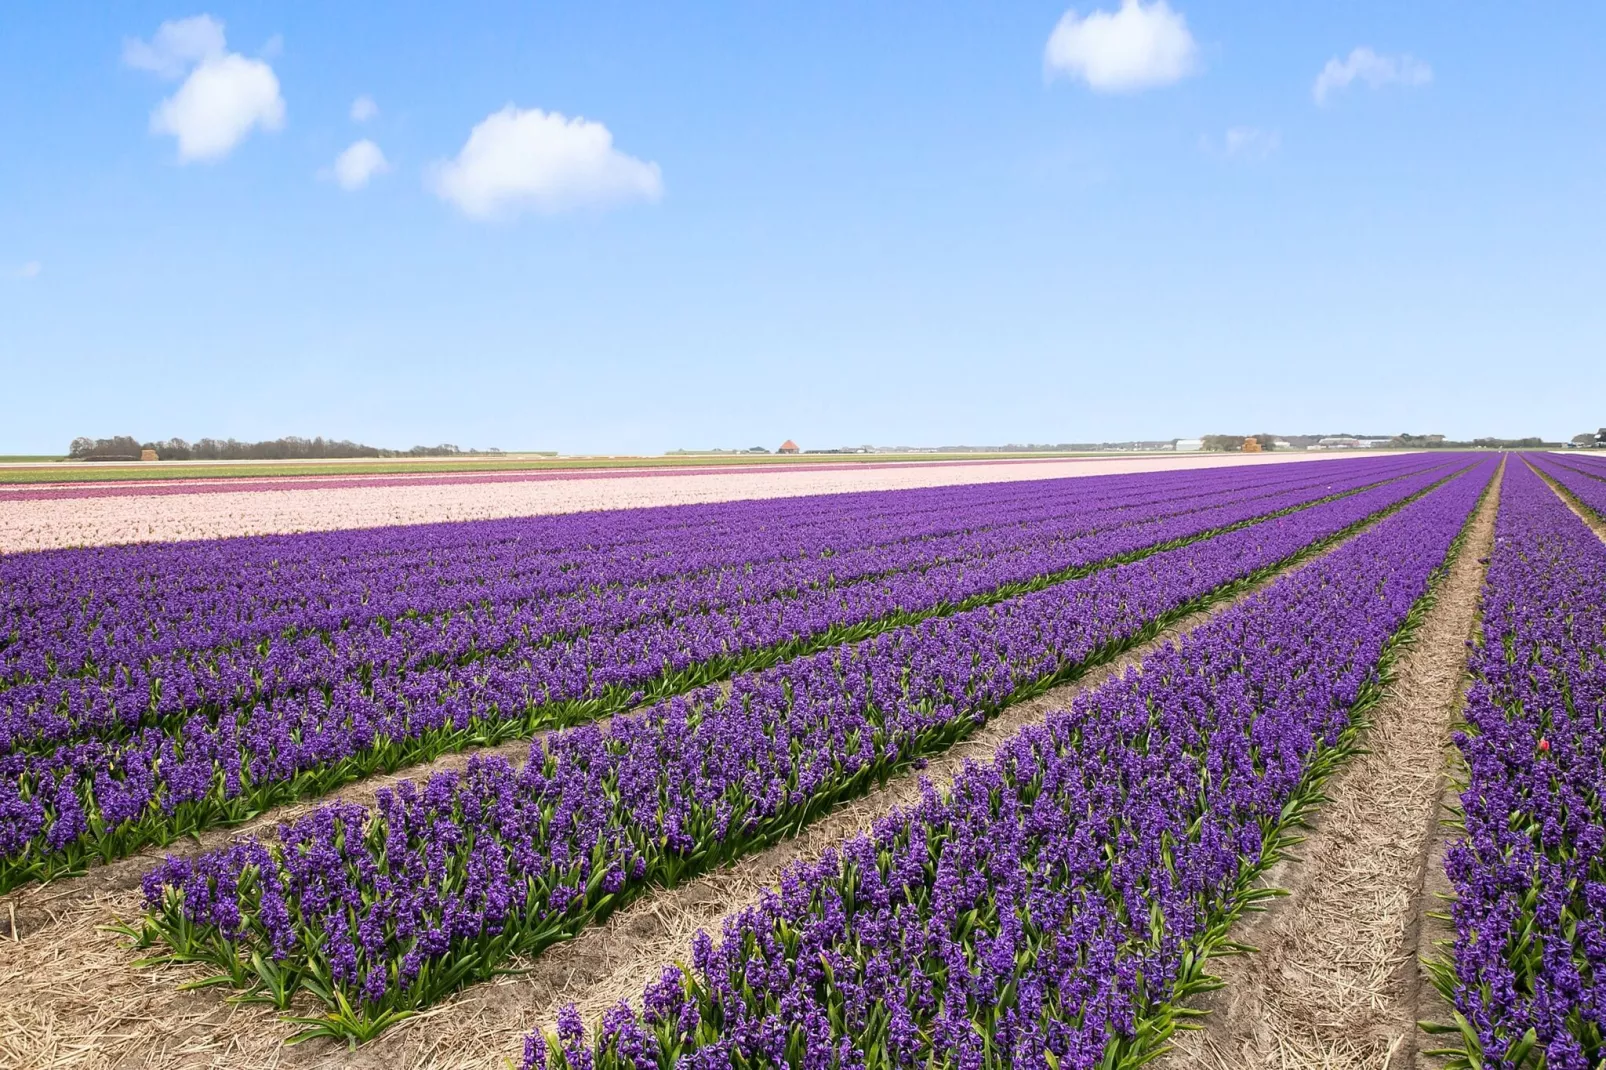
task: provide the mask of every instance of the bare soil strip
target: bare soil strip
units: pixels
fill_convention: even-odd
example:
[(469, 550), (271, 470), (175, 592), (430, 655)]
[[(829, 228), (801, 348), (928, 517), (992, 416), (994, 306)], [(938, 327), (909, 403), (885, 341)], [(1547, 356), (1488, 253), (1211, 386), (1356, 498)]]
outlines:
[(1209, 1012), (1198, 1031), (1178, 1035), (1175, 1050), (1154, 1064), (1165, 1070), (1403, 1070), (1415, 1063), (1424, 998), (1436, 995), (1421, 975), (1418, 958), (1434, 950), (1425, 912), (1443, 908), (1432, 896), (1443, 889), (1441, 806), (1447, 790), (1451, 725), (1458, 720), (1466, 670), (1466, 643), (1474, 628), (1498, 501), (1498, 476), (1419, 631), (1398, 662), (1382, 701), (1373, 709), (1364, 742), (1369, 749), (1335, 776), (1309, 837), (1267, 875), (1265, 883), (1290, 892), (1234, 931), (1232, 938), (1260, 949), (1253, 954), (1213, 960), (1212, 968), (1225, 986), (1195, 1004)]
[[(504, 1070), (526, 1031), (551, 1024), (563, 1003), (576, 1002), (591, 1020), (620, 998), (635, 998), (664, 965), (685, 954), (698, 927), (717, 931), (723, 917), (754, 901), (796, 859), (813, 857), (866, 827), (890, 809), (915, 800), (922, 776), (944, 783), (968, 760), (985, 761), (1016, 730), (1041, 718), (1227, 608), (1237, 598), (1183, 618), (1155, 638), (1078, 680), (1006, 709), (970, 737), (929, 764), (811, 824), (801, 835), (685, 885), (650, 893), (570, 942), (548, 950), (534, 962), (516, 963), (523, 971), (469, 989), (351, 1052), (320, 1041), (287, 1048), (282, 1041), (292, 1031), (270, 1007), (227, 1002), (225, 988), (183, 992), (179, 986), (202, 979), (205, 971), (193, 966), (134, 968), (126, 939), (102, 927), (140, 915), (139, 882), (154, 858), (180, 848), (153, 851), (92, 870), (85, 877), (25, 888), (0, 901), (0, 1070), (57, 1067), (254, 1070), (279, 1067), (472, 1068)], [(445, 756), (429, 764), (357, 783), (333, 795), (274, 810), (250, 825), (208, 832), (184, 850), (215, 847), (338, 797), (364, 803), (387, 783), (465, 764), (472, 753), (523, 757), (528, 739), (494, 748)]]
[[(1447, 823), (1455, 807), (1459, 805), (1460, 783), (1465, 777), (1465, 767), (1459, 751), (1453, 745), (1446, 748), (1444, 786), (1436, 812), (1424, 868), (1422, 887), (1418, 895), (1416, 929), (1413, 951), (1414, 973), (1410, 983), (1414, 986), (1413, 1020), (1450, 1024), (1455, 1010), (1441, 995), (1425, 967), (1426, 961), (1443, 956), (1456, 931), (1446, 916), (1454, 893), (1445, 868), (1446, 856), (1455, 835)], [(1425, 1053), (1443, 1044), (1417, 1030), (1402, 1044), (1399, 1056), (1389, 1065), (1404, 1070), (1435, 1070), (1442, 1065), (1442, 1060)], [(1470, 677), (1464, 676), (1457, 699), (1457, 711), (1463, 707)]]

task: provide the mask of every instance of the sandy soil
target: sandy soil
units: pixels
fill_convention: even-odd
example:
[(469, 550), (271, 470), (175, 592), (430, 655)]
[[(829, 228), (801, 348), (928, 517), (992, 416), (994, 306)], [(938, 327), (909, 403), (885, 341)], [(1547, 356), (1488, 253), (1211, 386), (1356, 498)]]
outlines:
[(1424, 926), (1426, 911), (1438, 908), (1430, 870), (1443, 839), (1441, 820), (1451, 728), (1462, 702), (1467, 640), (1474, 632), (1485, 560), (1491, 549), (1498, 490), (1487, 497), (1423, 627), (1400, 660), (1362, 740), (1368, 751), (1345, 767), (1326, 788), (1327, 798), (1306, 841), (1265, 880), (1291, 893), (1234, 930), (1232, 938), (1260, 949), (1250, 955), (1212, 960), (1211, 968), (1226, 985), (1197, 1004), (1210, 1012), (1200, 1031), (1181, 1035), (1174, 1051), (1154, 1065), (1165, 1070), (1397, 1070), (1415, 1065), (1425, 988), (1417, 959), (1432, 950), (1432, 932)]
[(1292, 463), (1332, 458), (1334, 454), (1288, 452), (1257, 455), (1210, 454), (1002, 462), (948, 462), (894, 467), (754, 469), (685, 473), (669, 472), (602, 478), (550, 478), (486, 481), (411, 480), (404, 485), (356, 486), (312, 486), (296, 483), (295, 488), (177, 494), (168, 485), (160, 495), (119, 494), (102, 497), (32, 500), (0, 499), (0, 553), (73, 546), (190, 539), (493, 518), (619, 508), (769, 498), (864, 490), (879, 490), (1243, 465)]

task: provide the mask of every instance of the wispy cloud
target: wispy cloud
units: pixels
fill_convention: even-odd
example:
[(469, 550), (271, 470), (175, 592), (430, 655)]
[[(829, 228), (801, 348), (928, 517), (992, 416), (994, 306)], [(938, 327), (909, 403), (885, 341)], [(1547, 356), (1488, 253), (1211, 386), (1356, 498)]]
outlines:
[(1312, 91), (1316, 104), (1325, 105), (1332, 93), (1346, 89), (1353, 83), (1359, 81), (1373, 89), (1389, 85), (1418, 86), (1432, 82), (1432, 69), (1428, 64), (1407, 54), (1380, 55), (1368, 46), (1354, 48), (1346, 59), (1331, 58), (1315, 79)]
[(361, 123), (367, 122), (377, 116), (379, 111), (377, 104), (371, 97), (365, 94), (357, 97), (351, 106), (350, 117), (354, 122)]
[(1207, 135), (1201, 136), (1201, 147), (1211, 154), (1223, 157), (1262, 160), (1276, 152), (1280, 145), (1280, 136), (1278, 132), (1247, 126), (1236, 126), (1227, 129), (1220, 138)]
[(204, 14), (188, 18), (164, 22), (149, 42), (137, 39), (124, 40), (123, 62), (130, 67), (155, 73), (164, 78), (177, 80), (195, 64), (221, 57), (225, 51), (224, 24), (208, 15)]
[(16, 278), (27, 280), (38, 277), (42, 272), (42, 264), (38, 261), (28, 261), (20, 266), (14, 273)]

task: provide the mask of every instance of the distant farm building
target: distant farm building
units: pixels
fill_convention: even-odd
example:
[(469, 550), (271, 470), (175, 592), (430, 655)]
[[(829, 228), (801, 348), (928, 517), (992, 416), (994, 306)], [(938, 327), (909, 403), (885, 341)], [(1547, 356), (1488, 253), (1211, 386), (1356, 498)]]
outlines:
[(1175, 448), (1176, 452), (1197, 452), (1203, 450), (1203, 440), (1200, 438), (1192, 439), (1180, 439), (1176, 441)]
[(777, 452), (780, 454), (791, 455), (799, 454), (800, 450), (797, 444), (788, 438), (779, 448)]

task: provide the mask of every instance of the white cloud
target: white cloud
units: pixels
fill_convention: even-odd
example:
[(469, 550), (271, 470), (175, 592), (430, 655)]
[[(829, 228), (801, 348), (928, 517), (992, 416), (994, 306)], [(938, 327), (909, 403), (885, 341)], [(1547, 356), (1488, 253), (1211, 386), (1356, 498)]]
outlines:
[(1096, 92), (1122, 92), (1173, 84), (1196, 70), (1198, 49), (1182, 14), (1171, 9), (1165, 1), (1121, 0), (1120, 10), (1113, 12), (1098, 10), (1081, 17), (1074, 10), (1066, 12), (1053, 31), (1045, 49), (1045, 67), (1050, 76), (1060, 74), (1085, 81)]
[(226, 155), (254, 129), (277, 130), (284, 124), (285, 106), (276, 76), (268, 62), (226, 51), (223, 24), (207, 15), (162, 24), (151, 42), (125, 41), (124, 60), (128, 65), (174, 79), (189, 73), (177, 91), (161, 103), (150, 116), (151, 132), (177, 138), (180, 161), (213, 160)]
[(192, 65), (202, 61), (221, 57), (225, 52), (224, 25), (207, 14), (163, 23), (149, 43), (136, 39), (125, 40), (123, 54), (124, 63), (133, 68), (150, 71), (169, 79), (179, 79)]
[(42, 264), (38, 261), (30, 261), (23, 264), (15, 273), (16, 277), (22, 279), (32, 279), (38, 277), (42, 271)]
[(374, 100), (369, 95), (361, 95), (355, 99), (350, 110), (350, 116), (353, 121), (360, 123), (366, 122), (377, 116), (379, 109)]
[(1318, 104), (1325, 104), (1329, 95), (1336, 90), (1343, 90), (1359, 79), (1373, 89), (1392, 84), (1414, 86), (1426, 84), (1432, 81), (1432, 71), (1429, 65), (1407, 54), (1395, 56), (1380, 55), (1367, 46), (1354, 48), (1346, 59), (1331, 58), (1317, 77), (1313, 86), (1313, 97)]
[(268, 63), (231, 54), (204, 62), (191, 73), (177, 92), (152, 112), (151, 132), (171, 135), (178, 139), (179, 157), (182, 162), (219, 159), (239, 144), (255, 127), (276, 131), (283, 126), (285, 107), (277, 79)]
[(1227, 129), (1219, 141), (1209, 137), (1202, 138), (1205, 150), (1220, 156), (1248, 159), (1265, 159), (1280, 147), (1280, 134), (1276, 131), (1270, 131), (1248, 126), (1238, 126)]
[(344, 190), (353, 191), (363, 188), (375, 175), (389, 171), (389, 164), (378, 145), (369, 139), (362, 139), (352, 144), (337, 157), (332, 168), (332, 177)]
[(455, 159), (435, 164), (428, 179), (435, 193), (472, 218), (511, 216), (525, 209), (548, 214), (590, 205), (603, 205), (634, 200), (657, 201), (664, 193), (660, 167), (615, 150), (611, 132), (601, 123), (536, 109), (522, 110), (510, 104), (477, 124)]

